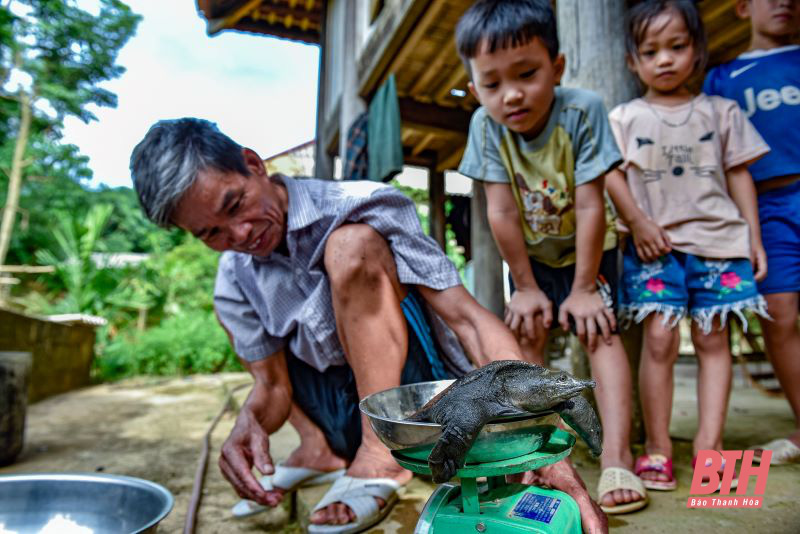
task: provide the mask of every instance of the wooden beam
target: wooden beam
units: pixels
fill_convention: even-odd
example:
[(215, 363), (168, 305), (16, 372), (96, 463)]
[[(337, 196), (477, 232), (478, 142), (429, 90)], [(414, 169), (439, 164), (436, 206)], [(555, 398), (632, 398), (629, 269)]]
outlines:
[(55, 266), (39, 266), (17, 265), (0, 265), (0, 273), (25, 273), (30, 274), (51, 273), (55, 271)]
[(411, 154), (415, 156), (417, 155), (427, 148), (433, 140), (435, 140), (437, 136), (435, 133), (428, 133), (424, 135), (424, 136), (417, 145), (412, 148)]
[(414, 52), (419, 42), (427, 33), (430, 26), (438, 18), (446, 4), (445, 0), (433, 0), (432, 5), (428, 7), (415, 27), (408, 39), (402, 44), (400, 49), (391, 62), (387, 70), (387, 74), (396, 72), (403, 66), (410, 54)]
[(466, 72), (460, 63), (451, 73), (436, 93), (434, 101), (441, 104), (443, 100), (449, 96), (452, 89), (461, 86), (466, 87), (466, 83), (468, 78)]
[(369, 39), (362, 49), (363, 51), (358, 59), (358, 76), (361, 96), (368, 100), (373, 93), (387, 76), (389, 63), (405, 41), (419, 19), (429, 6), (432, 0), (401, 0), (390, 9), (388, 4), (382, 11), (373, 25), (374, 29)]
[(463, 134), (468, 132), (471, 114), (460, 108), (449, 108), (431, 104), (422, 103), (410, 98), (400, 98), (399, 101), (400, 112), (402, 121), (417, 125)]
[(435, 76), (439, 74), (446, 61), (457, 55), (454, 39), (449, 39), (447, 45), (442, 48), (410, 90), (410, 96), (421, 99), (429, 95), (428, 86)]
[(208, 19), (207, 24), (207, 32), (210, 36), (228, 28), (231, 28), (245, 16), (254, 10), (260, 5), (262, 0), (248, 0), (240, 7), (236, 9), (229, 14), (223, 17), (212, 19)]
[(458, 148), (448, 155), (446, 157), (442, 158), (438, 168), (443, 171), (448, 170), (453, 170), (457, 169), (459, 163), (462, 157), (465, 146), (465, 143), (462, 143)]
[(708, 48), (711, 53), (716, 52), (724, 46), (727, 47), (731, 45), (729, 43), (738, 42), (750, 35), (750, 25), (745, 23), (741, 24), (738, 24), (716, 33), (709, 39)]

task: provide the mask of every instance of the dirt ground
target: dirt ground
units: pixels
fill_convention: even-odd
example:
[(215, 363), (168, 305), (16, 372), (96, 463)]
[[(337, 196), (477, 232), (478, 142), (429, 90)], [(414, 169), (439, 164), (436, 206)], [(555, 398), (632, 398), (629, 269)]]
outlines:
[[(25, 448), (15, 464), (0, 469), (0, 474), (39, 472), (101, 472), (146, 478), (167, 487), (175, 497), (175, 507), (159, 527), (159, 533), (182, 533), (203, 436), (231, 388), (251, 382), (246, 374), (226, 374), (175, 379), (139, 379), (92, 387), (55, 397), (29, 406)], [(771, 468), (762, 510), (686, 510), (690, 478), (691, 437), (696, 424), (694, 366), (686, 364), (678, 369), (672, 432), (676, 448), (675, 466), (680, 485), (675, 493), (651, 493), (651, 504), (641, 513), (611, 518), (612, 532), (678, 532), (682, 534), (723, 532), (800, 533), (800, 507), (796, 506), (800, 488), (800, 465)], [(213, 435), (211, 453), (197, 525), (198, 533), (269, 532), (301, 533), (300, 525), (290, 518), (291, 502), (274, 511), (243, 520), (231, 520), (230, 508), (238, 499), (215, 467), (219, 446), (233, 425), (233, 413), (224, 415)], [(788, 433), (792, 426), (791, 414), (784, 400), (768, 398), (736, 380), (726, 434), (726, 448), (739, 449)], [(416, 478), (403, 494), (391, 517), (372, 532), (411, 532), (417, 516), (432, 487)], [(287, 425), (272, 437), (272, 449), (276, 462), (287, 456), (299, 441), (295, 432)], [(593, 495), (599, 473), (599, 466), (579, 446), (572, 456)], [(296, 510), (307, 510), (324, 490), (299, 495)], [(234, 395), (240, 403), (246, 394), (247, 388)]]

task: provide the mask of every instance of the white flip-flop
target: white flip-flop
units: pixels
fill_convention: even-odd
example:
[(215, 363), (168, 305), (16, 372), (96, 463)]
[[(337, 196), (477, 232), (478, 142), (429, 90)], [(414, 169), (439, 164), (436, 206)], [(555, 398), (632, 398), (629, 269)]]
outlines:
[[(330, 483), (335, 481), (344, 475), (345, 469), (327, 472), (309, 468), (288, 466), (278, 463), (275, 467), (275, 474), (263, 476), (260, 481), (261, 486), (268, 491), (278, 488), (288, 493), (299, 488)], [(270, 508), (250, 500), (243, 499), (231, 508), (232, 515), (237, 518), (248, 517)]]
[[(800, 448), (791, 441), (785, 438), (772, 440), (768, 443), (754, 447), (752, 449), (771, 450), (772, 454), (770, 462), (771, 465), (779, 465), (800, 462)], [(753, 464), (760, 464), (761, 460), (760, 457), (753, 456)]]
[[(341, 502), (350, 508), (356, 517), (355, 522), (339, 525), (325, 525), (309, 524), (308, 529), (308, 534), (351, 534), (362, 531), (374, 525), (384, 519), (398, 499), (397, 492), (402, 485), (393, 479), (383, 478), (358, 478), (347, 476), (341, 476), (333, 485), (311, 512), (313, 513), (337, 502)], [(375, 499), (376, 497), (384, 500), (386, 504), (383, 508), (379, 507)]]

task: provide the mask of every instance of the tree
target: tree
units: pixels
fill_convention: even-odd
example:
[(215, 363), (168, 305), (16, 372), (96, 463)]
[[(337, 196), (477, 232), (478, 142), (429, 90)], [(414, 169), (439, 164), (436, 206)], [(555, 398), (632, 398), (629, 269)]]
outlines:
[[(70, 114), (86, 122), (97, 119), (89, 109), (90, 105), (114, 107), (117, 96), (97, 84), (121, 76), (125, 69), (115, 64), (118, 51), (133, 34), (140, 18), (119, 0), (100, 0), (99, 14), (93, 15), (77, 7), (75, 0), (12, 0), (0, 8), (0, 100), (0, 117), (7, 120), (0, 127), (0, 135), (6, 134), (5, 142), (14, 137), (10, 166), (2, 169), (8, 176), (6, 200), (0, 227), (0, 266), (5, 262), (18, 209), (23, 176), (33, 160), (29, 151), (32, 138), (42, 145), (59, 142), (64, 118)], [(0, 154), (6, 156), (0, 164), (7, 162), (8, 144), (4, 142)]]

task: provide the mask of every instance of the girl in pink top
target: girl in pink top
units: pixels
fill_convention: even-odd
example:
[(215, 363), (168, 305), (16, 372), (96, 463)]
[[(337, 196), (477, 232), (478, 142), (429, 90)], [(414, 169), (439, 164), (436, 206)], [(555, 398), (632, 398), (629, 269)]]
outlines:
[(701, 18), (691, 0), (647, 0), (630, 9), (627, 26), (628, 63), (646, 88), (644, 96), (613, 109), (609, 118), (625, 163), (607, 176), (607, 188), (621, 219), (620, 231), (630, 237), (626, 241), (620, 297), (622, 318), (644, 323), (644, 343), (641, 356), (640, 389), (647, 437), (645, 455), (637, 459), (635, 470), (649, 490), (674, 490), (677, 484), (672, 471), (672, 448), (669, 431), (673, 389), (673, 365), (677, 359), (679, 340), (678, 321), (689, 313), (692, 319), (692, 338), (699, 361), (698, 393), (699, 423), (693, 450), (722, 450), (722, 435), (731, 382), (732, 361), (728, 344), (727, 319), (737, 315), (746, 329), (743, 313), (746, 309), (766, 316), (766, 305), (754, 283), (766, 275), (766, 257), (761, 241), (755, 190), (747, 165), (770, 150), (734, 101), (712, 96), (692, 94), (685, 83), (703, 68), (707, 54)]

